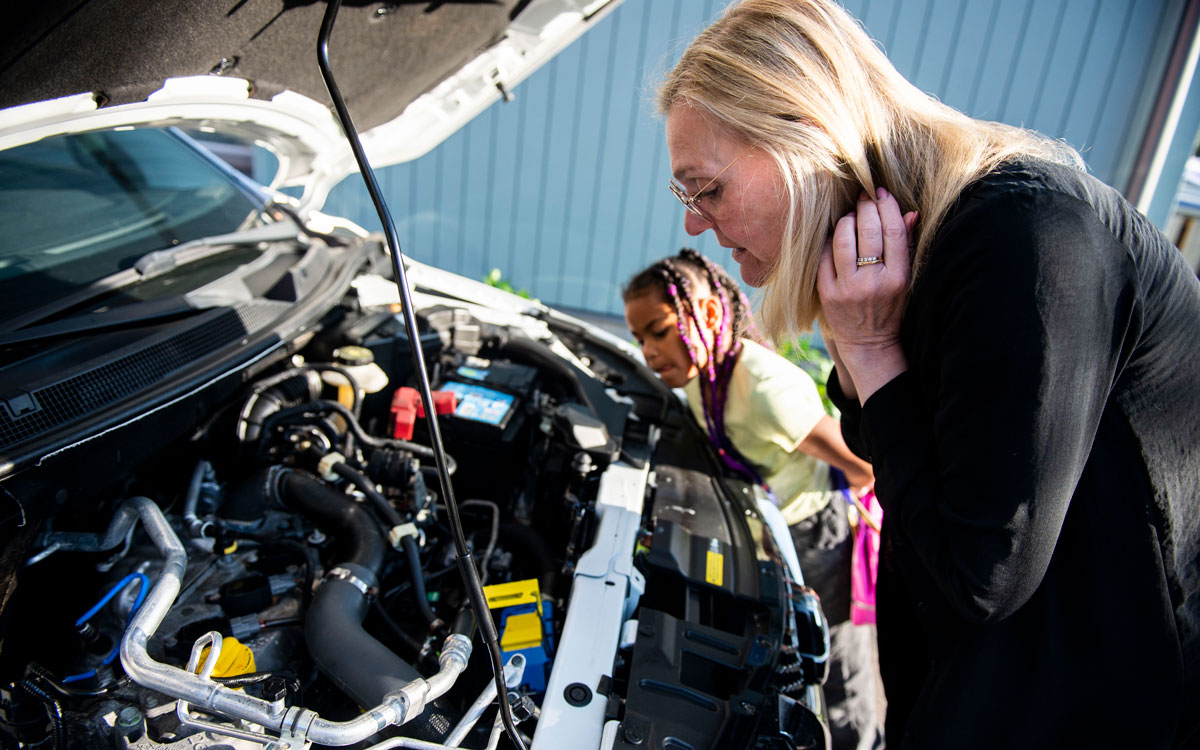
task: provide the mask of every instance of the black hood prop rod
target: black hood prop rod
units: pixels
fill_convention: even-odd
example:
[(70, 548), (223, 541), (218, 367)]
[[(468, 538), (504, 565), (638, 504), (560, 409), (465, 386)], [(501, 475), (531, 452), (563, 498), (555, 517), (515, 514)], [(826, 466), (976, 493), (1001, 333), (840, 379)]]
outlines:
[[(515, 723), (508, 701), (498, 634), (483, 592), (477, 569), (468, 548), (457, 504), (452, 490), (440, 428), (437, 418), (421, 346), (412, 346), (412, 358), (418, 381), (418, 389), (427, 417), (430, 436), (442, 494), (445, 499), (457, 556), (456, 561), (468, 592), (475, 620), (487, 648), (498, 693), (498, 705), (505, 729), (513, 745), (520, 750), (527, 750)], [(328, 53), (329, 41), (342, 0), (329, 0), (320, 30), (317, 53), (320, 70), (339, 119), (383, 228), (401, 300), (405, 328), (410, 341), (420, 341), (411, 293), (393, 220), (381, 194), (376, 177), (367, 159), (350, 114), (333, 76)]]

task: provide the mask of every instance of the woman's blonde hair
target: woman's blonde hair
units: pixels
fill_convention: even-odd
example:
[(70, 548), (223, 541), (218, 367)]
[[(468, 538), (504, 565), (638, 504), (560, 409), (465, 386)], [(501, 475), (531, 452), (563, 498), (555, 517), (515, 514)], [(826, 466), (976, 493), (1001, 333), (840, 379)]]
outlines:
[(921, 267), (938, 226), (964, 188), (1004, 160), (1023, 153), (1083, 167), (1080, 156), (1066, 144), (1009, 125), (973, 119), (920, 91), (900, 74), (862, 28), (843, 8), (830, 0), (745, 0), (732, 6), (691, 43), (659, 89), (658, 108), (664, 115), (680, 104), (702, 112), (737, 139), (762, 148), (778, 161), (791, 209), (786, 218), (783, 246), (765, 287), (760, 316), (767, 334), (774, 339), (806, 331), (821, 314), (815, 283), (821, 248), (837, 220), (852, 208), (861, 190), (873, 195), (881, 185), (895, 196), (903, 211), (918, 210), (920, 219), (914, 232), (914, 280)]

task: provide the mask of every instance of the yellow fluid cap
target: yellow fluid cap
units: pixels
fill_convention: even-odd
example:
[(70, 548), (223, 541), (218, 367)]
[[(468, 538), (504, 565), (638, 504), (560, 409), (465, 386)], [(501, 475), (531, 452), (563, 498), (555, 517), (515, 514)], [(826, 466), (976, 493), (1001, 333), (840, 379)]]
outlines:
[[(237, 676), (254, 673), (256, 669), (253, 652), (246, 646), (233, 637), (224, 637), (222, 641), (222, 647), (212, 674), (213, 678), (221, 678)], [(204, 665), (211, 647), (205, 647), (201, 653), (200, 664)]]

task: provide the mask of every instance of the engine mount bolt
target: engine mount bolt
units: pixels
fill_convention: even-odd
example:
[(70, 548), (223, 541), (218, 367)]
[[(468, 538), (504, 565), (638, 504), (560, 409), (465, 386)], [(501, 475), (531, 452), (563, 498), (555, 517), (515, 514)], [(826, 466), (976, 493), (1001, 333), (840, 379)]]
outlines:
[(143, 735), (143, 717), (141, 712), (136, 706), (126, 706), (121, 708), (116, 717), (115, 728), (120, 735), (135, 743)]

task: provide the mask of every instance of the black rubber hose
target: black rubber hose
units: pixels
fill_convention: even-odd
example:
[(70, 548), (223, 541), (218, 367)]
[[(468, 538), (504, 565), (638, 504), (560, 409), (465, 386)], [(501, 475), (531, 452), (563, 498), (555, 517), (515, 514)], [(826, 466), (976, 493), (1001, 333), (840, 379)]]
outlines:
[(391, 528), (405, 523), (400, 515), (367, 477), (344, 462), (337, 462), (332, 465), (333, 472), (350, 482), (363, 493)]
[[(318, 591), (305, 619), (305, 638), (311, 656), (321, 671), (340, 689), (365, 709), (378, 705), (387, 694), (422, 676), (418, 671), (365, 631), (362, 626), (370, 605), (367, 598), (357, 586), (349, 580), (328, 577)], [(453, 724), (442, 701), (435, 701), (418, 717), (403, 726), (417, 738), (432, 740), (443, 737)], [(353, 563), (342, 563), (339, 567), (346, 569), (360, 581), (370, 587), (378, 585), (375, 577), (368, 569)]]
[[(417, 543), (411, 535), (406, 535), (400, 540), (407, 560), (415, 603), (423, 619), (432, 627), (440, 622), (434, 613), (429, 603)], [(386, 520), (391, 527), (402, 525), (404, 521), (400, 515), (377, 490), (367, 477), (344, 463), (339, 462), (333, 465), (333, 471), (358, 487)]]
[(473, 639), (476, 628), (476, 624), (474, 614), (468, 602), (464, 603), (460, 608), (452, 622), (451, 627), (451, 632), (461, 634)]
[(345, 563), (358, 565), (372, 572), (372, 577), (376, 578), (383, 564), (386, 548), (377, 524), (367, 509), (314, 477), (297, 471), (288, 471), (279, 478), (279, 491), (284, 504), (297, 510), (316, 521), (319, 525), (330, 529), (331, 535), (346, 547)]
[[(352, 412), (341, 403), (324, 400), (318, 400), (281, 410), (268, 417), (263, 426), (264, 433), (280, 421), (294, 416), (317, 412), (335, 412), (345, 419), (351, 431), (358, 440), (369, 447), (381, 447), (402, 449), (424, 458), (435, 459), (435, 454), (432, 449), (419, 443), (399, 439), (374, 437), (365, 432)], [(457, 468), (456, 460), (446, 454), (447, 472), (454, 474)]]
[(240, 441), (244, 443), (255, 443), (263, 433), (264, 422), (273, 414), (284, 408), (311, 400), (319, 394), (320, 381), (319, 376), (306, 369), (296, 369), (287, 371), (265, 381), (268, 385), (259, 387), (246, 401), (239, 415), (238, 434)]
[[(305, 637), (312, 657), (323, 672), (358, 703), (365, 707), (377, 705), (386, 694), (421, 676), (416, 669), (399, 658), (389, 649), (363, 630), (362, 625), (369, 608), (369, 600), (351, 580), (326, 578), (319, 589), (306, 616)], [(367, 587), (377, 587), (377, 580), (374, 574), (362, 566), (351, 563), (341, 563), (338, 567), (346, 569)]]
[(400, 625), (394, 621), (380, 602), (378, 597), (372, 599), (371, 604), (379, 618), (392, 634), (403, 643), (413, 656), (419, 656), (422, 649), (423, 644), (400, 627)]
[(410, 535), (405, 535), (401, 541), (407, 560), (412, 582), (412, 589), (415, 603), (421, 615), (431, 627), (438, 623), (438, 619), (429, 605), (418, 549), (415, 539)]
[[(347, 546), (349, 557), (335, 566), (349, 572), (354, 579), (326, 578), (314, 596), (305, 617), (304, 632), (310, 654), (321, 672), (364, 709), (378, 705), (386, 694), (421, 676), (419, 672), (364, 630), (363, 623), (369, 607), (368, 597), (359, 585), (369, 590), (378, 588), (378, 576), (383, 564), (385, 548), (375, 520), (366, 508), (309, 475), (290, 470), (279, 479), (279, 490), (285, 503), (316, 520)], [(455, 722), (445, 703), (436, 700), (417, 718), (405, 725), (415, 737), (431, 740), (442, 738)]]
[(587, 394), (580, 380), (579, 372), (560, 357), (554, 354), (545, 344), (519, 336), (515, 336), (498, 341), (498, 349), (519, 359), (532, 362), (559, 375), (572, 386), (573, 396), (592, 413), (597, 413), (593, 403)]

